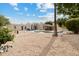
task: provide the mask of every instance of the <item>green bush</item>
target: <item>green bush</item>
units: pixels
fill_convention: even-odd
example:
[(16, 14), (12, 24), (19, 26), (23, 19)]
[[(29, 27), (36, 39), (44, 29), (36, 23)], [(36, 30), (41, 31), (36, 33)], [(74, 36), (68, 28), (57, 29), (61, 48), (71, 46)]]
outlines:
[(77, 34), (79, 33), (79, 18), (73, 18), (71, 19), (66, 21), (65, 24), (66, 28), (70, 31), (72, 31)]
[(57, 21), (57, 24), (60, 26), (58, 27), (62, 27), (62, 22), (59, 18)]
[(45, 24), (53, 25), (53, 22), (52, 21), (49, 21), (45, 22)]
[(68, 19), (64, 19), (62, 18), (57, 20), (57, 25), (58, 23), (59, 27), (65, 26), (65, 21)]
[(7, 28), (3, 28), (1, 29), (0, 30), (0, 43), (3, 44), (4, 44), (8, 41), (12, 41), (14, 37), (14, 35), (12, 35), (8, 32), (10, 32)]

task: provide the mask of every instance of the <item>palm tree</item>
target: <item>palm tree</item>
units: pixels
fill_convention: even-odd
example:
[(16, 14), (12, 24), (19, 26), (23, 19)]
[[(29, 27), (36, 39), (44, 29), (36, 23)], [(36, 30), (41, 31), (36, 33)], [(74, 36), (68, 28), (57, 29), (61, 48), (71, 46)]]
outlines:
[(54, 3), (54, 35), (52, 36), (58, 36), (57, 31), (57, 27), (56, 16), (56, 3)]

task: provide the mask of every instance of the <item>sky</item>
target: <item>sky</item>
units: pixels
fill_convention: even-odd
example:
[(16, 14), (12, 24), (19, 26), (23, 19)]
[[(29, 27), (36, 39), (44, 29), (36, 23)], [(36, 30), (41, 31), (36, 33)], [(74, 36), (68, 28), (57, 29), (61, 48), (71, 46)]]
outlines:
[(31, 23), (36, 23), (49, 21), (53, 21), (54, 17), (54, 5), (51, 3), (0, 3), (0, 15), (2, 15), (8, 18), (9, 18), (10, 22), (13, 23), (19, 24), (24, 23), (22, 24), (30, 22)]

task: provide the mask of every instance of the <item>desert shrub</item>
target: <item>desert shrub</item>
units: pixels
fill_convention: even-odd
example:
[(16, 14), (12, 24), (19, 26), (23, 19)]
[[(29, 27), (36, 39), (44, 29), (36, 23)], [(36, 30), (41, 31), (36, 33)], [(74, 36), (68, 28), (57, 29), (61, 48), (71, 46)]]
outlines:
[(66, 21), (65, 24), (66, 28), (70, 31), (73, 31), (75, 33), (79, 33), (79, 18), (73, 18), (71, 19)]

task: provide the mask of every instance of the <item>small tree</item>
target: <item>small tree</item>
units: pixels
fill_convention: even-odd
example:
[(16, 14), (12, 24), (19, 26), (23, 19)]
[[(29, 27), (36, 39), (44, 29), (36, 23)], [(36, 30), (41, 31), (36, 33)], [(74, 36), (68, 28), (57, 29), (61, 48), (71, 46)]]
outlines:
[(1, 15), (0, 16), (0, 27), (7, 26), (5, 25), (10, 24), (9, 19)]
[(7, 24), (10, 24), (9, 19), (5, 18), (7, 17), (1, 16), (0, 17), (0, 47), (2, 43), (3, 44), (4, 44), (8, 41), (12, 41), (14, 37), (15, 36), (10, 34), (10, 30), (7, 28), (4, 28), (4, 25), (6, 27)]

